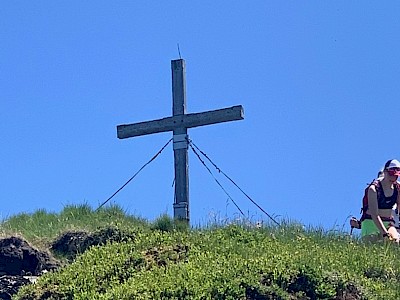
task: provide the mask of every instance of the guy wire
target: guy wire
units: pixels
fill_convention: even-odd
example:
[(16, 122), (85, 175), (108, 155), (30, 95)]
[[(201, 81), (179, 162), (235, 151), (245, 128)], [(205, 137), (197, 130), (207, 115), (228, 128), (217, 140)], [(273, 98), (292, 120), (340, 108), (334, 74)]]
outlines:
[(149, 164), (163, 151), (172, 140), (172, 137), (154, 156), (137, 171), (130, 179), (126, 182), (114, 193), (97, 208), (96, 211), (97, 211), (109, 201), (118, 193), (128, 184), (147, 166)]
[(243, 216), (245, 217), (245, 215), (238, 205), (237, 204), (216, 178), (208, 167), (205, 163), (201, 158), (200, 156), (193, 147), (192, 144), (191, 140), (189, 140), (189, 144), (192, 150), (205, 167), (214, 179), (216, 182), (221, 188), (232, 202)]
[(280, 226), (280, 224), (269, 214), (259, 205), (248, 195), (226, 174), (210, 159), (207, 155), (194, 144), (192, 140), (190, 140), (189, 143), (193, 149), (192, 145), (212, 164), (216, 169), (219, 173), (221, 173), (245, 195), (251, 202), (255, 205), (277, 225)]

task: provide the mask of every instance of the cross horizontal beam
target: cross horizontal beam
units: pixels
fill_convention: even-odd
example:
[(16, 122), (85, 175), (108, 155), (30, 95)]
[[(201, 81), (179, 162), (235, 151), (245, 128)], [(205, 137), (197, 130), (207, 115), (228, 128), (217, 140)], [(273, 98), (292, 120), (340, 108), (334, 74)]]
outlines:
[(245, 119), (244, 118), (243, 107), (240, 105), (233, 107), (204, 112), (178, 115), (161, 119), (137, 123), (117, 126), (117, 135), (119, 139), (123, 139), (138, 136), (161, 132), (172, 131), (177, 128), (190, 128), (218, 123)]

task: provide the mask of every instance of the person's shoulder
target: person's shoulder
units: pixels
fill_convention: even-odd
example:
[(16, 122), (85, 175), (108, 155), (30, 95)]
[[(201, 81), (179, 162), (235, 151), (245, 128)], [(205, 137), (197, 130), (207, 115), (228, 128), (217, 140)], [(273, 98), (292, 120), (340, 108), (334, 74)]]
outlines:
[(377, 179), (375, 180), (369, 184), (368, 189), (370, 191), (376, 192), (377, 188), (380, 183), (380, 181), (381, 180)]

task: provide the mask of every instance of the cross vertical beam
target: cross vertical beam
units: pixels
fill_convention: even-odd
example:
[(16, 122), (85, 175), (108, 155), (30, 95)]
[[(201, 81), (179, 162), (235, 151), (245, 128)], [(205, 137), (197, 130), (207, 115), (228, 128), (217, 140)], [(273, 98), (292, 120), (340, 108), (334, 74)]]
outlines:
[[(176, 218), (185, 220), (189, 222), (189, 201), (188, 150), (188, 141), (187, 128), (181, 124), (177, 124), (173, 131), (173, 142), (175, 175), (175, 197), (173, 206), (174, 210), (174, 217)], [(186, 76), (185, 61), (181, 59), (171, 61), (172, 77), (173, 117), (187, 114), (186, 113)]]

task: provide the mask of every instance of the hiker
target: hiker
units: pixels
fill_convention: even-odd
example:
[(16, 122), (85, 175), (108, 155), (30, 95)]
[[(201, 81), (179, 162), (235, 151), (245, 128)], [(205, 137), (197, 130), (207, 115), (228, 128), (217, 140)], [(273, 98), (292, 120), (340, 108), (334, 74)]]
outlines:
[(368, 201), (367, 205), (363, 209), (363, 215), (361, 219), (361, 235), (363, 240), (370, 241), (375, 241), (387, 238), (394, 241), (399, 242), (399, 234), (394, 226), (394, 220), (392, 213), (394, 206), (400, 207), (400, 185), (397, 181), (400, 174), (400, 161), (393, 159), (386, 162), (383, 171), (383, 177), (380, 177), (370, 184), (367, 191)]
[[(353, 217), (350, 218), (350, 223), (351, 229), (350, 234), (352, 234), (354, 228), (359, 229), (361, 229), (361, 220), (360, 220), (353, 216)], [(376, 179), (374, 179), (374, 181), (383, 179), (384, 172), (382, 171), (384, 170), (380, 170), (377, 175)], [(363, 212), (364, 206), (363, 208), (362, 206), (361, 212)], [(369, 186), (372, 183), (368, 184), (367, 184), (369, 188)], [(366, 200), (364, 199), (363, 199), (363, 202)], [(363, 203), (363, 206), (366, 204)], [(364, 197), (366, 197), (365, 195)]]

